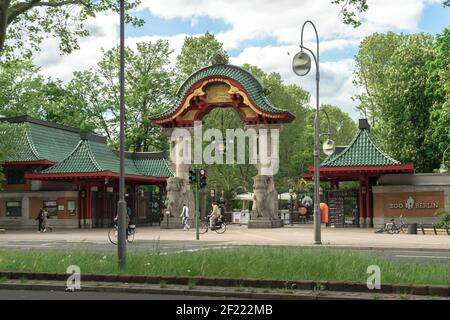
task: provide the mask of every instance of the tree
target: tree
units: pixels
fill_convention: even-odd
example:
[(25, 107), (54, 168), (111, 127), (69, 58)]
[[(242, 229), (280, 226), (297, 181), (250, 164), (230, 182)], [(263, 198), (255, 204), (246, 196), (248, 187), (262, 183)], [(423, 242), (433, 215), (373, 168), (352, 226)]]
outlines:
[(176, 81), (177, 87), (192, 74), (200, 69), (211, 65), (214, 63), (228, 63), (229, 56), (223, 48), (223, 44), (217, 41), (214, 35), (208, 32), (204, 35), (199, 37), (186, 37), (181, 51), (176, 60), (176, 74), (177, 76)]
[(342, 19), (345, 24), (351, 25), (355, 28), (361, 26), (361, 21), (357, 18), (357, 14), (365, 13), (369, 8), (368, 3), (367, 5), (367, 0), (332, 0), (331, 3), (341, 5), (341, 10), (340, 14), (344, 17)]
[[(426, 134), (426, 143), (432, 150), (432, 154), (439, 155), (443, 154), (450, 144), (450, 27), (446, 27), (441, 34), (436, 35), (435, 40), (433, 45), (435, 54), (435, 59), (428, 62), (429, 85), (427, 93), (433, 97), (433, 103), (430, 114), (430, 125)], [(437, 161), (434, 165), (438, 165)]]
[[(335, 142), (337, 146), (345, 146), (349, 144), (355, 136), (357, 129), (357, 125), (346, 112), (342, 111), (338, 106), (327, 104), (321, 105), (321, 109), (328, 114), (330, 122), (331, 139)], [(321, 133), (328, 133), (328, 122), (326, 117), (322, 111), (320, 116), (321, 128)], [(315, 114), (310, 116), (310, 121), (313, 122)]]
[[(60, 50), (64, 53), (69, 53), (78, 48), (77, 38), (88, 36), (89, 32), (84, 27), (84, 22), (91, 17), (96, 17), (97, 14), (108, 11), (119, 12), (119, 3), (115, 0), (49, 0), (45, 1), (39, 0), (0, 0), (0, 56), (5, 55), (13, 54), (14, 50), (23, 49), (28, 56), (35, 50), (39, 50), (39, 46), (45, 36), (55, 37), (60, 40)], [(143, 19), (138, 19), (128, 14), (126, 16), (126, 22), (138, 26), (143, 25)], [(127, 0), (124, 8), (128, 11), (134, 9), (140, 4), (140, 0)]]
[(379, 107), (381, 124), (378, 128), (378, 137), (384, 137), (378, 140), (390, 155), (402, 162), (414, 162), (419, 172), (431, 172), (437, 158), (430, 153), (430, 145), (425, 142), (426, 133), (430, 125), (430, 113), (434, 98), (427, 93), (428, 83), (428, 74), (426, 66), (427, 62), (434, 59), (434, 53), (432, 47), (432, 37), (424, 34), (408, 35), (403, 42), (397, 49), (392, 57), (391, 64), (386, 71), (386, 76), (388, 80), (384, 86), (380, 88), (380, 94), (383, 98), (382, 103)]
[(355, 79), (353, 83), (363, 89), (363, 92), (354, 97), (359, 103), (357, 107), (363, 117), (368, 119), (370, 124), (374, 127), (377, 123), (380, 112), (380, 107), (384, 102), (384, 98), (381, 93), (381, 89), (386, 86), (388, 81), (387, 74), (387, 70), (391, 64), (391, 59), (399, 45), (406, 40), (406, 36), (389, 32), (385, 34), (375, 33), (363, 40), (359, 47), (359, 51), (355, 59), (356, 68), (354, 73)]
[(443, 33), (435, 38), (426, 34), (399, 35), (391, 33), (385, 34), (375, 34), (365, 39), (361, 45), (356, 61), (355, 83), (364, 88), (364, 93), (356, 97), (360, 104), (359, 108), (362, 112), (370, 115), (374, 133), (381, 146), (393, 157), (403, 162), (414, 162), (419, 172), (430, 172), (439, 166), (440, 156), (448, 144), (449, 138), (448, 94), (449, 72), (449, 31), (445, 29)]
[(29, 60), (19, 60), (15, 59), (0, 63), (0, 114), (6, 116), (18, 116), (27, 114), (34, 117), (42, 119), (46, 119), (46, 114), (48, 110), (53, 109), (53, 105), (58, 98), (64, 95), (61, 82), (49, 79), (45, 79), (38, 73), (39, 69)]
[[(169, 47), (168, 41), (164, 40), (159, 41), (138, 43), (135, 51), (128, 47), (125, 51), (126, 77), (126, 112), (125, 116), (126, 148), (136, 152), (143, 152), (168, 149), (167, 139), (163, 135), (160, 126), (150, 126), (149, 117), (167, 110), (174, 102), (174, 97), (170, 90), (173, 86), (172, 71), (169, 66), (169, 58), (172, 52)], [(113, 146), (117, 145), (119, 117), (119, 48), (117, 47), (105, 52), (96, 69), (75, 73), (75, 78), (67, 85), (68, 95), (66, 105), (78, 110), (78, 114), (83, 114), (85, 119), (95, 124), (100, 133), (106, 134)]]
[[(342, 14), (342, 19), (344, 23), (352, 26), (355, 28), (359, 27), (363, 23), (359, 19), (357, 15), (366, 12), (369, 8), (368, 4), (368, 0), (332, 0), (331, 3), (336, 4), (341, 6), (341, 10), (340, 14)], [(446, 0), (442, 2), (444, 7), (450, 7), (450, 0)]]

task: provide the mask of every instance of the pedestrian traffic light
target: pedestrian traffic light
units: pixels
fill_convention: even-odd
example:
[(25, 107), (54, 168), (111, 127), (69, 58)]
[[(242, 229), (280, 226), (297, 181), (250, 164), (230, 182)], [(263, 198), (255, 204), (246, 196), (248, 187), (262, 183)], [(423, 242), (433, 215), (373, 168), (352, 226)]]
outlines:
[(207, 170), (203, 169), (202, 168), (199, 172), (200, 179), (199, 184), (199, 188), (202, 189), (206, 188), (207, 184)]
[(197, 173), (198, 173), (196, 169), (193, 169), (189, 171), (189, 183), (192, 184), (196, 184), (198, 181)]

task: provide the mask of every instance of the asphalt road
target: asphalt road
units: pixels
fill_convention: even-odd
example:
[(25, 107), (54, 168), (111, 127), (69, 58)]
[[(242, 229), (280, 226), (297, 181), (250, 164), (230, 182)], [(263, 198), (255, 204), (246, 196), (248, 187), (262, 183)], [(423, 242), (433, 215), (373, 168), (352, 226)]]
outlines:
[(227, 298), (215, 297), (217, 298), (210, 297), (179, 295), (168, 295), (146, 294), (115, 293), (99, 292), (67, 292), (51, 291), (21, 290), (0, 290), (0, 300), (172, 300), (223, 300)]
[[(92, 251), (109, 253), (113, 252), (117, 252), (117, 246), (110, 243), (78, 242), (56, 241), (0, 241), (0, 249), (27, 250), (53, 250), (76, 251), (84, 251), (88, 250)], [(187, 241), (172, 240), (158, 241), (135, 241), (131, 244), (127, 244), (127, 250), (130, 252), (142, 253), (149, 252), (159, 252), (190, 251), (215, 248), (221, 248), (231, 244), (227, 242)]]
[[(97, 252), (114, 253), (117, 251), (117, 246), (107, 243), (102, 243), (55, 241), (0, 241), (0, 249), (23, 250), (43, 250), (84, 251), (88, 250)], [(174, 252), (195, 251), (209, 249), (220, 249), (231, 246), (230, 242), (221, 242), (166, 240), (164, 241), (136, 241), (131, 244), (127, 245), (128, 252), (135, 253), (155, 252), (166, 253)], [(423, 249), (419, 251), (392, 249), (374, 250), (383, 254), (388, 260), (411, 261), (425, 263), (450, 263), (450, 251), (440, 251)]]

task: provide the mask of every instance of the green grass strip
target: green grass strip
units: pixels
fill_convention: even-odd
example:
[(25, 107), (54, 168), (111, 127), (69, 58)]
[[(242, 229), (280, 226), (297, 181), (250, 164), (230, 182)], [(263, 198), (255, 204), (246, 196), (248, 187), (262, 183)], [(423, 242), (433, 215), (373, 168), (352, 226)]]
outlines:
[(160, 254), (154, 250), (146, 253), (128, 254), (126, 270), (120, 271), (117, 266), (117, 258), (115, 254), (106, 254), (90, 252), (34, 251), (10, 251), (0, 250), (0, 271), (58, 272), (65, 273), (68, 266), (73, 265), (80, 266), (82, 274), (120, 274), (158, 276), (193, 276), (287, 280), (344, 281), (366, 282), (368, 277), (367, 270), (368, 266), (377, 265), (381, 268), (382, 283), (422, 284), (437, 285), (450, 285), (450, 264), (405, 262), (399, 261), (389, 261), (379, 254), (372, 252), (331, 249), (311, 249), (288, 247), (233, 247), (231, 248), (167, 254)]

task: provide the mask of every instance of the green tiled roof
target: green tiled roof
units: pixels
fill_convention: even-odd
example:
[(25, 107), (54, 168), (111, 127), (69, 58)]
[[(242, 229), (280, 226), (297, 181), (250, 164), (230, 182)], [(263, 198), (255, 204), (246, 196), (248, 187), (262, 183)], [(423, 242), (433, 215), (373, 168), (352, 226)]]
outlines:
[[(87, 140), (81, 140), (78, 145), (68, 157), (61, 162), (41, 172), (43, 174), (85, 173), (93, 173), (105, 171), (110, 171), (119, 175), (120, 169), (120, 162), (118, 156), (104, 143)], [(135, 160), (127, 158), (125, 162), (125, 173), (128, 175), (140, 175), (154, 177), (167, 177), (174, 176), (166, 160), (162, 159)]]
[[(1, 118), (0, 121), (6, 121), (19, 125), (26, 123), (28, 127), (22, 136), (15, 138), (16, 154), (4, 162), (27, 162), (47, 160), (57, 163), (42, 171), (41, 174), (87, 173), (93, 173), (105, 171), (110, 171), (118, 174), (120, 170), (120, 162), (117, 153), (109, 148), (106, 143), (106, 138), (97, 135), (82, 133), (77, 129), (59, 125), (25, 116), (10, 118)], [(174, 175), (163, 153), (137, 153), (127, 155), (125, 163), (125, 172), (129, 175), (135, 175), (166, 178)]]
[(340, 153), (336, 153), (327, 158), (321, 165), (323, 167), (339, 167), (362, 166), (384, 166), (397, 165), (401, 164), (400, 162), (395, 160), (390, 157), (379, 148), (375, 142), (368, 129), (360, 129), (357, 135), (346, 149)]
[(154, 119), (158, 119), (163, 118), (175, 112), (179, 107), (188, 91), (194, 84), (203, 79), (210, 77), (225, 77), (230, 78), (242, 84), (245, 89), (256, 106), (265, 111), (275, 113), (286, 112), (286, 110), (279, 109), (273, 106), (266, 96), (266, 91), (260, 81), (251, 73), (237, 66), (225, 64), (221, 64), (217, 65), (213, 65), (200, 70), (189, 77), (181, 86), (177, 93), (177, 101), (174, 107), (161, 114), (151, 117)]
[(6, 159), (7, 162), (22, 162), (46, 160), (53, 162), (61, 162), (77, 145), (80, 139), (79, 132), (63, 130), (31, 122), (26, 124), (29, 126), (23, 136), (16, 138), (17, 152), (13, 157)]
[(161, 177), (170, 177), (174, 175), (166, 159), (162, 158), (157, 159), (138, 159), (134, 160), (135, 165), (137, 169), (141, 174), (146, 176)]

